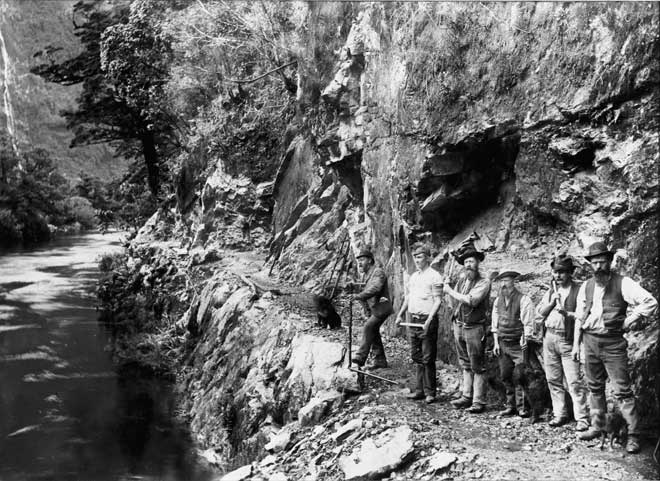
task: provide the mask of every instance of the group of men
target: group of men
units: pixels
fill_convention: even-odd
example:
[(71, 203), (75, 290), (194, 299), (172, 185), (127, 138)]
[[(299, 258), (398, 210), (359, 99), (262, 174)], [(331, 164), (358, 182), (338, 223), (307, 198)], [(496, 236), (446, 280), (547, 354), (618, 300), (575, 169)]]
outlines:
[[(639, 453), (639, 420), (628, 369), (627, 342), (623, 335), (628, 330), (637, 328), (642, 318), (654, 316), (657, 309), (657, 300), (636, 282), (611, 270), (614, 253), (600, 241), (590, 246), (585, 257), (593, 268), (594, 276), (582, 284), (573, 279), (575, 265), (570, 257), (561, 254), (551, 261), (552, 282), (536, 309), (531, 299), (517, 288), (516, 280), (521, 274), (513, 271), (502, 272), (493, 280), (499, 283), (499, 292), (492, 306), (490, 302), (491, 280), (481, 273), (479, 268), (486, 255), (469, 243), (456, 253), (456, 260), (464, 268), (453, 288), (432, 266), (431, 250), (424, 244), (413, 245), (412, 255), (416, 270), (408, 278), (404, 299), (397, 315), (397, 324), (407, 324), (411, 348), (411, 356), (416, 368), (416, 385), (407, 398), (432, 404), (437, 400), (436, 363), (439, 313), (444, 297), (448, 298), (456, 350), (463, 376), (460, 397), (450, 402), (454, 407), (476, 414), (486, 411), (486, 341), (489, 330), (493, 335), (493, 353), (498, 357), (500, 374), (506, 393), (506, 408), (498, 413), (502, 416), (529, 415), (524, 402), (516, 403), (516, 388), (513, 378), (514, 367), (526, 364), (525, 348), (538, 327), (542, 325), (542, 361), (552, 402), (553, 416), (548, 425), (555, 428), (569, 422), (567, 398), (571, 400), (579, 439), (588, 440), (601, 436), (604, 429), (607, 410), (605, 386), (609, 376), (618, 406), (628, 426), (627, 452)], [(392, 311), (375, 309), (389, 296), (385, 271), (375, 264), (373, 255), (368, 249), (358, 253), (358, 264), (365, 277), (365, 288), (351, 298), (366, 302), (371, 314), (364, 327), (361, 346), (352, 359), (356, 368), (363, 369), (370, 352), (373, 356), (372, 369), (388, 367), (379, 329)], [(582, 360), (589, 396), (589, 408), (581, 373)], [(404, 320), (407, 311), (411, 322)]]

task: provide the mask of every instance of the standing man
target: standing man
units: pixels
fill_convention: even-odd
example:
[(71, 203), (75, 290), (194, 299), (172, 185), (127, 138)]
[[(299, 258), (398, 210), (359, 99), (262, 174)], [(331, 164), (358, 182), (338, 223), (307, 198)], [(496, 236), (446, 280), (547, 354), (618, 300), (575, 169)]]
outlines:
[[(357, 256), (358, 269), (362, 273), (365, 287), (362, 291), (352, 297), (351, 300), (358, 300), (364, 303), (369, 316), (363, 328), (363, 335), (361, 344), (352, 361), (359, 369), (365, 364), (371, 350), (373, 357), (373, 362), (365, 367), (369, 369), (386, 368), (388, 365), (380, 332), (380, 328), (383, 323), (392, 312), (388, 289), (387, 277), (382, 268), (376, 266), (372, 252), (368, 249), (362, 249)], [(384, 305), (388, 305), (389, 309), (380, 309)]]
[(417, 270), (409, 278), (404, 300), (397, 317), (397, 325), (403, 321), (406, 310), (410, 313), (412, 322), (424, 326), (408, 328), (411, 347), (411, 357), (416, 366), (416, 390), (407, 396), (410, 399), (424, 399), (427, 404), (435, 402), (437, 385), (436, 376), (436, 366), (438, 326), (438, 318), (437, 313), (441, 304), (443, 279), (441, 275), (430, 266), (431, 256), (430, 249), (422, 244), (415, 244), (412, 251), (414, 263)]
[[(591, 411), (592, 421), (590, 429), (580, 434), (579, 439), (590, 440), (600, 436), (605, 426), (605, 416), (607, 409), (605, 390), (606, 378), (610, 378), (617, 403), (628, 425), (627, 452), (632, 454), (640, 452), (639, 429), (639, 417), (637, 412), (628, 369), (627, 342), (623, 335), (624, 331), (636, 328), (639, 324), (641, 318), (653, 315), (657, 308), (657, 301), (651, 294), (630, 278), (611, 271), (611, 265), (614, 255), (603, 242), (597, 242), (590, 246), (585, 257), (591, 264), (594, 271), (594, 277), (585, 282), (581, 287), (577, 297), (577, 320), (573, 352), (574, 359), (579, 359), (579, 346), (581, 334), (584, 347), (586, 380), (591, 396)], [(628, 306), (633, 306), (631, 312), (627, 315)]]
[(494, 279), (501, 282), (499, 294), (494, 303), (492, 313), (492, 324), (491, 329), (494, 339), (493, 353), (498, 357), (500, 376), (505, 387), (506, 401), (506, 408), (499, 412), (499, 416), (512, 416), (518, 413), (522, 417), (529, 417), (529, 407), (521, 400), (521, 410), (517, 410), (515, 387), (513, 380), (514, 367), (525, 363), (523, 351), (527, 338), (531, 336), (533, 330), (534, 312), (533, 304), (530, 298), (519, 291), (515, 285), (515, 280), (521, 275), (516, 271), (505, 271)]
[(587, 393), (581, 377), (579, 362), (573, 359), (571, 352), (573, 346), (577, 300), (580, 284), (573, 280), (572, 276), (575, 266), (569, 256), (559, 255), (551, 263), (552, 275), (553, 279), (549, 290), (543, 297), (537, 309), (538, 316), (544, 320), (543, 353), (544, 367), (553, 405), (553, 419), (548, 422), (551, 427), (558, 427), (568, 422), (568, 414), (566, 404), (567, 397), (564, 382), (565, 377), (573, 407), (574, 416), (577, 423), (575, 431), (586, 431), (589, 426), (589, 418), (587, 406)]
[(454, 323), (454, 334), (457, 353), (463, 372), (462, 397), (451, 402), (455, 408), (467, 408), (470, 413), (482, 413), (485, 409), (486, 403), (485, 394), (486, 390), (485, 361), (485, 341), (488, 305), (491, 285), (489, 280), (481, 275), (479, 271), (479, 265), (485, 256), (483, 252), (478, 252), (471, 242), (462, 249), (458, 255), (457, 260), (465, 269), (462, 277), (453, 290), (449, 285), (444, 284), (444, 291), (452, 298), (452, 319)]

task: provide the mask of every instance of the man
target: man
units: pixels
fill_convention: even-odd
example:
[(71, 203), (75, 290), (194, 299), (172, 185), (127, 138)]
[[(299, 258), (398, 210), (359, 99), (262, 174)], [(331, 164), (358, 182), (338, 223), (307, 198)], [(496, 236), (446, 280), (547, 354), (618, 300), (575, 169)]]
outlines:
[(390, 306), (387, 278), (382, 268), (376, 266), (372, 252), (368, 249), (362, 249), (357, 256), (358, 269), (362, 273), (365, 287), (362, 291), (352, 297), (352, 300), (358, 300), (364, 303), (369, 316), (364, 326), (361, 344), (352, 361), (358, 369), (364, 365), (371, 351), (373, 355), (373, 362), (365, 367), (368, 369), (386, 368), (388, 366), (380, 332), (380, 328), (383, 323), (392, 312), (391, 308), (381, 311), (377, 307), (386, 303)]
[(416, 400), (424, 399), (427, 404), (435, 403), (437, 386), (436, 375), (436, 366), (438, 326), (437, 312), (441, 304), (443, 279), (441, 275), (430, 266), (431, 256), (430, 249), (422, 244), (416, 244), (413, 248), (412, 254), (416, 270), (409, 278), (404, 300), (397, 317), (397, 325), (403, 321), (406, 310), (410, 313), (412, 323), (419, 324), (424, 327), (410, 327), (408, 331), (411, 345), (411, 357), (416, 366), (416, 389), (406, 397)]
[(493, 305), (491, 330), (493, 334), (494, 342), (493, 353), (498, 357), (498, 361), (501, 379), (505, 387), (506, 401), (506, 408), (499, 412), (499, 416), (512, 416), (518, 413), (522, 417), (529, 417), (529, 412), (527, 404), (522, 398), (520, 403), (521, 409), (517, 411), (516, 390), (513, 380), (514, 368), (525, 364), (523, 349), (527, 340), (533, 332), (534, 309), (531, 299), (526, 295), (519, 291), (515, 285), (515, 280), (521, 275), (516, 271), (506, 271), (496, 276), (495, 281), (501, 281), (499, 294)]
[(454, 323), (454, 334), (457, 353), (463, 372), (462, 394), (459, 399), (452, 401), (452, 405), (457, 408), (467, 408), (470, 413), (480, 413), (484, 411), (486, 403), (485, 348), (485, 341), (488, 305), (491, 284), (487, 278), (482, 277), (479, 271), (480, 262), (485, 258), (484, 253), (477, 251), (475, 246), (471, 243), (460, 250), (457, 260), (465, 269), (462, 277), (457, 283), (455, 290), (445, 283), (444, 292), (448, 294), (452, 300), (452, 319)]
[(543, 351), (543, 360), (553, 408), (553, 419), (548, 422), (551, 427), (558, 427), (568, 422), (567, 401), (567, 390), (564, 384), (565, 377), (572, 404), (574, 417), (577, 422), (575, 431), (586, 431), (590, 425), (587, 406), (587, 394), (581, 378), (579, 362), (573, 359), (572, 354), (577, 298), (581, 284), (573, 280), (572, 276), (575, 266), (569, 256), (559, 255), (551, 263), (553, 280), (548, 291), (542, 299), (537, 309), (537, 314), (544, 322)]
[[(601, 242), (597, 242), (590, 246), (585, 257), (590, 263), (594, 271), (594, 276), (582, 285), (577, 297), (577, 308), (575, 336), (572, 354), (575, 360), (579, 359), (579, 345), (581, 340), (584, 347), (586, 380), (591, 396), (590, 408), (592, 420), (590, 429), (580, 434), (579, 439), (590, 440), (600, 436), (605, 426), (605, 417), (607, 409), (605, 390), (606, 380), (609, 376), (614, 392), (614, 396), (628, 425), (627, 452), (632, 454), (640, 452), (639, 429), (639, 420), (628, 370), (627, 342), (623, 335), (624, 331), (637, 328), (641, 318), (653, 315), (657, 308), (657, 301), (651, 294), (630, 278), (611, 271), (611, 264), (615, 254)], [(628, 315), (627, 306), (634, 306)]]

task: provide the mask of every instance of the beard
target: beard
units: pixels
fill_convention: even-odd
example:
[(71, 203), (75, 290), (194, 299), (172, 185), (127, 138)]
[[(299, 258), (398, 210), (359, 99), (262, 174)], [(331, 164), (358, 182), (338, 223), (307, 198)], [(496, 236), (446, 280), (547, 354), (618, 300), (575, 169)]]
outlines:
[(598, 269), (594, 272), (594, 276), (597, 282), (601, 284), (605, 283), (609, 277), (610, 273), (610, 269)]
[(470, 267), (466, 267), (466, 274), (469, 279), (473, 280), (476, 276), (477, 275), (478, 269)]

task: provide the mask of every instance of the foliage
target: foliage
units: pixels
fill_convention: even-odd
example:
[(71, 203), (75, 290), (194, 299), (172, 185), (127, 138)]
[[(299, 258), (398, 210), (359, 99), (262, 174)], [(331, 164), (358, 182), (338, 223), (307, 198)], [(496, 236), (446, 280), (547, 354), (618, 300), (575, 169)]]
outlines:
[(145, 172), (152, 194), (157, 195), (160, 189), (162, 157), (167, 154), (175, 138), (172, 119), (160, 99), (160, 92), (166, 73), (167, 39), (160, 36), (155, 26), (163, 3), (150, 0), (136, 1), (129, 7), (128, 2), (96, 2), (81, 0), (73, 8), (75, 31), (83, 46), (81, 53), (74, 58), (56, 59), (47, 53), (58, 49), (50, 45), (41, 54), (42, 63), (31, 70), (47, 80), (66, 85), (83, 84), (76, 110), (62, 112), (74, 134), (72, 145), (88, 145), (98, 143), (109, 143), (115, 147), (117, 155), (133, 158), (143, 157), (147, 168)]

